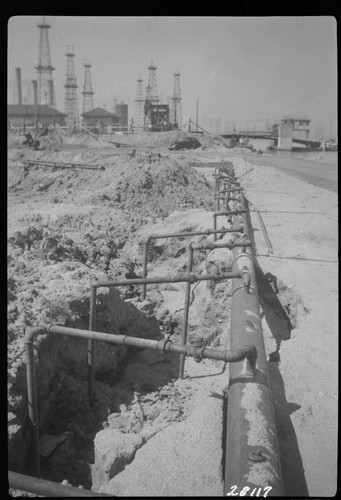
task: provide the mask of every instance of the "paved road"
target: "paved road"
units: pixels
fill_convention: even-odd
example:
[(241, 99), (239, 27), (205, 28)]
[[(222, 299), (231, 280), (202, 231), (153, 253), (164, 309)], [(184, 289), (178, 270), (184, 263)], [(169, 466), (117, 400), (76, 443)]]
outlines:
[(333, 164), (321, 161), (315, 161), (302, 159), (295, 157), (280, 157), (268, 155), (254, 156), (242, 155), (245, 160), (251, 163), (263, 166), (276, 168), (313, 185), (319, 187), (335, 192), (337, 192), (338, 187), (337, 164)]

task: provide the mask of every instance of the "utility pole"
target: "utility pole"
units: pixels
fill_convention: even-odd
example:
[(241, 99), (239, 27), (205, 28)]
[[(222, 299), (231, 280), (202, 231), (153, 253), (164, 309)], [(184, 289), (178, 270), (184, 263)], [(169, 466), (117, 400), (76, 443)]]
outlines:
[(51, 63), (48, 32), (50, 25), (45, 21), (45, 17), (42, 17), (42, 22), (38, 26), (40, 30), (40, 39), (39, 48), (38, 63), (35, 69), (37, 69), (38, 91), (38, 105), (48, 105), (54, 108), (55, 106), (55, 100), (53, 82), (53, 73), (54, 68)]

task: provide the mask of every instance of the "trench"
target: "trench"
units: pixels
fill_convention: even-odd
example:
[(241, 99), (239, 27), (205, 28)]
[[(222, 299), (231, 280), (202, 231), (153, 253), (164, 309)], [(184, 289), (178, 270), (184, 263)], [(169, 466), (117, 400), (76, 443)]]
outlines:
[[(179, 372), (179, 357), (171, 354), (111, 345), (98, 342), (96, 349), (97, 364), (95, 372), (95, 395), (93, 408), (89, 404), (87, 390), (86, 357), (87, 343), (82, 339), (47, 336), (40, 345), (37, 372), (37, 387), (40, 416), (41, 474), (43, 478), (57, 482), (67, 481), (71, 485), (91, 489), (93, 483), (90, 463), (94, 465), (94, 438), (99, 431), (114, 426), (127, 433), (140, 433), (143, 426), (147, 428), (141, 443), (137, 443), (130, 455), (119, 457), (109, 469), (106, 480), (110, 479), (131, 463), (137, 450), (151, 437), (171, 423), (183, 421), (190, 412), (190, 406), (181, 392), (173, 386)], [(166, 335), (174, 342), (179, 342), (183, 319), (183, 310), (170, 311), (161, 295), (167, 300), (173, 298), (180, 293), (183, 299), (184, 286), (180, 289), (171, 284), (165, 284), (147, 291), (147, 300), (141, 303), (139, 286), (132, 290), (121, 287), (120, 292), (126, 301), (121, 301), (117, 290), (98, 294), (96, 330), (108, 333), (115, 331), (120, 334), (160, 339)], [(201, 338), (206, 346), (226, 344), (228, 332), (220, 323), (228, 324), (227, 306), (230, 287), (227, 283), (215, 284), (206, 282), (192, 287), (191, 304), (198, 299), (205, 312), (189, 329), (189, 341)], [(153, 264), (156, 269), (159, 261), (172, 260), (171, 267), (186, 269), (185, 254), (173, 241), (160, 245), (151, 250)], [(72, 321), (68, 319), (64, 326), (88, 330), (89, 321), (89, 299), (83, 299), (69, 304), (74, 313)], [(206, 251), (199, 251), (194, 260), (194, 270), (207, 268)], [(33, 473), (30, 454), (24, 472), (29, 475)], [(175, 250), (173, 260), (169, 255), (170, 247)], [(143, 417), (136, 415), (136, 407), (142, 411)], [(158, 319), (153, 315), (159, 307)], [(132, 330), (132, 317), (136, 324)]]
[[(107, 481), (124, 470), (134, 460), (136, 452), (155, 434), (151, 424), (159, 426), (155, 432), (159, 432), (172, 422), (185, 420), (192, 410), (184, 397), (173, 385), (178, 376), (179, 358), (170, 354), (98, 343), (98, 365), (95, 371), (95, 399), (93, 408), (89, 404), (87, 392), (86, 369), (86, 342), (80, 339), (47, 337), (40, 345), (37, 378), (41, 425), (41, 463), (42, 477), (57, 482), (66, 481), (74, 486), (97, 490), (102, 480)], [(100, 293), (98, 297), (98, 311), (97, 330), (109, 333), (113, 332), (113, 323), (117, 333), (131, 335), (129, 324), (132, 314), (142, 337), (159, 339), (167, 335), (175, 342), (179, 341), (183, 317), (182, 311), (170, 312), (167, 308), (166, 299), (178, 293), (179, 289), (170, 284), (152, 288), (141, 309), (140, 292), (137, 287), (123, 293), (127, 300), (121, 303), (117, 292)], [(201, 338), (207, 346), (226, 345), (229, 335), (229, 305), (231, 288), (229, 282), (221, 284), (202, 283), (192, 289), (191, 304), (198, 298), (206, 314), (189, 328), (189, 341)], [(148, 428), (142, 439), (135, 442), (128, 453), (124, 453), (109, 467), (105, 478), (98, 474), (94, 485), (91, 466), (94, 462), (94, 442), (96, 434), (103, 429), (113, 428), (126, 435), (140, 434), (146, 423)], [(164, 261), (165, 254), (169, 260), (169, 248), (174, 246), (173, 267), (186, 272), (183, 247), (176, 249), (176, 244), (153, 245), (153, 264), (155, 268)], [(89, 329), (88, 298), (72, 303), (74, 316), (72, 321), (68, 320), (64, 326)], [(297, 316), (294, 299), (285, 285), (281, 283), (280, 296), (289, 296), (281, 310), (286, 312), (281, 319), (294, 327)], [(262, 306), (269, 320), (279, 321), (278, 306), (273, 302), (269, 304), (265, 292)], [(195, 268), (201, 271), (207, 267), (208, 251), (200, 251), (196, 257)], [(30, 474), (32, 460), (29, 454), (24, 473)], [(119, 303), (121, 321), (117, 322), (115, 306)], [(265, 277), (262, 283), (271, 283), (270, 277)], [(224, 403), (224, 423), (226, 420), (226, 407)], [(207, 237), (201, 237), (200, 242), (207, 241)], [(160, 291), (166, 300), (160, 300)], [(271, 316), (274, 310), (276, 317)]]

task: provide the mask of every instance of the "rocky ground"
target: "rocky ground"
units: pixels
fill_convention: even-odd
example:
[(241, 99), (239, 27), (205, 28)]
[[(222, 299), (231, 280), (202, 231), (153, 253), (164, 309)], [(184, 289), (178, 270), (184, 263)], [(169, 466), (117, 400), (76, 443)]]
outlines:
[[(212, 213), (215, 209), (212, 170), (199, 162), (230, 160), (244, 187), (251, 206), (261, 211), (274, 251), (269, 254), (256, 213), (252, 212), (257, 254), (257, 272), (265, 341), (268, 354), (286, 494), (290, 496), (331, 496), (335, 490), (337, 418), (337, 193), (260, 164), (261, 157), (243, 149), (228, 150), (221, 140), (199, 136), (204, 147), (193, 151), (168, 151), (168, 144), (184, 135), (176, 132), (94, 138), (90, 136), (58, 137), (42, 152), (22, 148), (20, 135), (8, 139), (8, 367), (9, 469), (30, 474), (25, 365), (23, 338), (25, 327), (52, 323), (88, 329), (90, 279), (115, 279), (128, 273), (142, 276), (143, 241), (152, 233), (204, 230), (212, 228)], [(38, 403), (40, 412), (42, 473), (44, 478), (118, 495), (178, 496), (222, 495), (222, 435), (228, 367), (219, 362), (186, 360), (186, 378), (178, 380), (179, 359), (175, 355), (98, 343), (96, 355), (94, 407), (88, 405), (86, 377), (86, 342), (70, 338), (43, 336), (36, 341)], [(146, 301), (141, 301), (141, 289), (99, 289), (97, 330), (161, 340), (165, 335), (177, 342), (182, 329), (185, 283), (149, 285)], [(189, 341), (201, 339), (207, 346), (226, 346), (229, 336), (229, 282), (212, 285), (202, 282), (193, 287), (189, 323)], [(189, 238), (154, 239), (149, 252), (148, 277), (181, 274), (187, 270), (187, 243), (213, 241), (212, 235)], [(200, 272), (228, 268), (228, 250), (196, 253), (193, 270)], [(22, 159), (73, 163), (69, 169), (21, 163)], [(115, 149), (114, 141), (129, 145)]]

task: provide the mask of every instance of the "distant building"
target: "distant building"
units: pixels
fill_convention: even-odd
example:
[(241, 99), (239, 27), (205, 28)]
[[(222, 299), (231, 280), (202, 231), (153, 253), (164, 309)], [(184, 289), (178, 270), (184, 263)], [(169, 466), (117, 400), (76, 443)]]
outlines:
[(97, 129), (101, 133), (110, 133), (114, 131), (119, 127), (120, 123), (120, 117), (115, 114), (108, 111), (102, 108), (98, 107), (94, 109), (82, 114), (83, 122), (84, 126)]
[(145, 104), (145, 128), (148, 132), (148, 130), (158, 132), (163, 131), (167, 131), (171, 129), (170, 121), (169, 119), (170, 115), (169, 106), (164, 104), (156, 104), (146, 101)]
[(65, 126), (65, 114), (47, 105), (21, 104), (7, 104), (7, 116), (9, 123), (14, 126), (21, 126), (24, 124), (27, 126), (34, 126), (38, 123), (42, 125), (52, 125), (57, 124), (61, 126)]
[(283, 124), (289, 124), (292, 128), (292, 138), (295, 139), (305, 140), (309, 140), (310, 130), (310, 124), (311, 120), (304, 117), (283, 116), (281, 123), (276, 125), (275, 128)]

